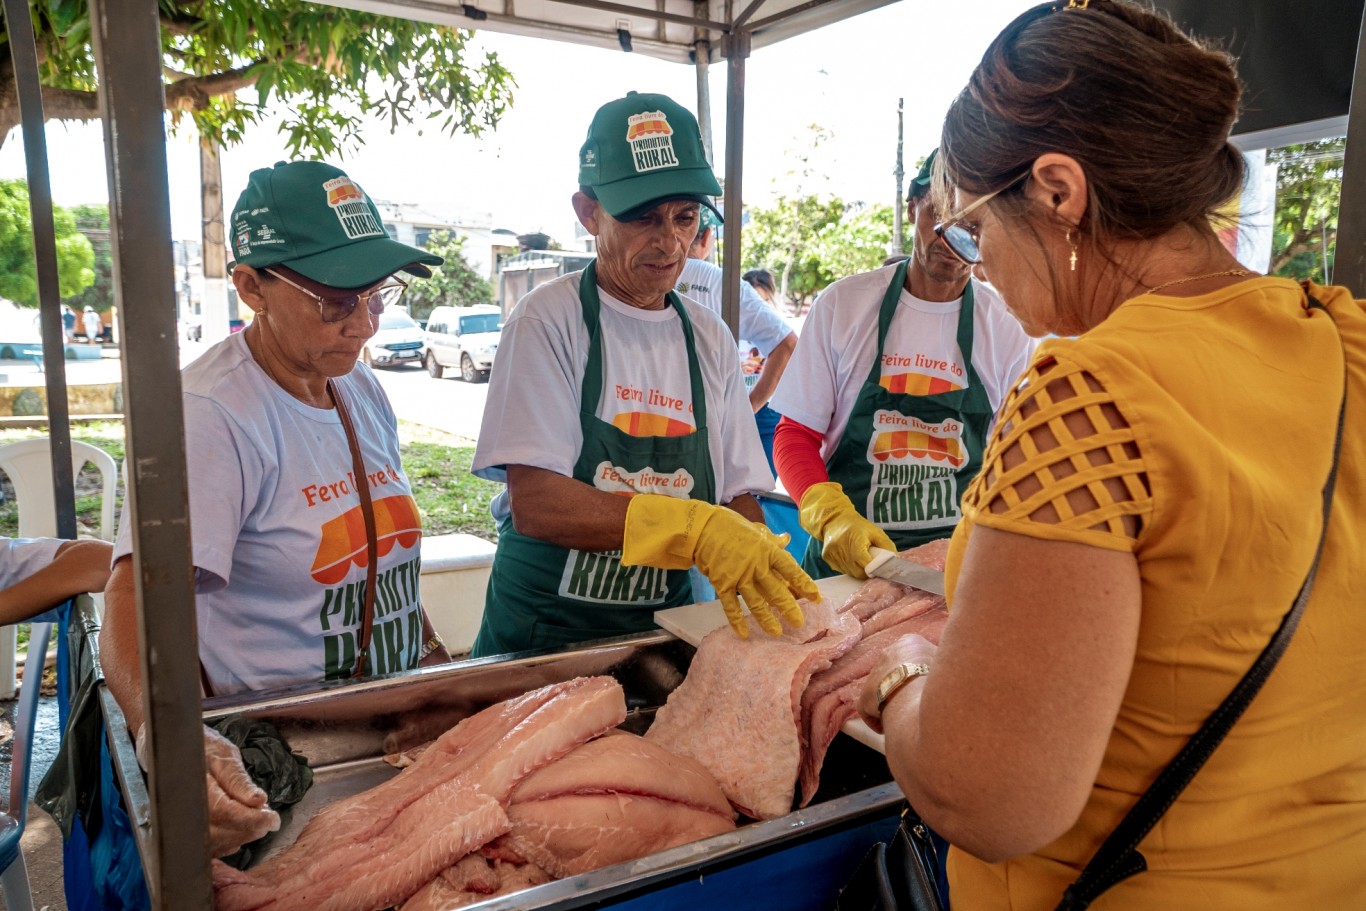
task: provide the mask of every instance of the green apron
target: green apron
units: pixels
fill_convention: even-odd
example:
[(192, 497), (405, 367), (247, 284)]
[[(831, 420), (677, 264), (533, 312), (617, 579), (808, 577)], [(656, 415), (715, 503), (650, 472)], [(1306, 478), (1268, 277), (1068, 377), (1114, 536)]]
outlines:
[[(961, 495), (980, 469), (986, 436), (994, 413), (972, 363), (974, 315), (972, 282), (965, 287), (957, 327), (957, 339), (967, 371), (965, 388), (922, 395), (892, 392), (881, 385), (883, 350), (905, 280), (909, 261), (903, 261), (897, 269), (881, 303), (875, 359), (868, 377), (862, 384), (842, 437), (826, 463), (830, 481), (838, 482), (860, 513), (886, 531), (899, 550), (949, 536), (960, 518)], [(822, 542), (812, 537), (801, 565), (815, 579), (837, 574), (821, 558)]]
[[(622, 567), (619, 551), (595, 553), (561, 547), (518, 533), (509, 517), (500, 523), (500, 537), (488, 585), (482, 623), (471, 653), (475, 657), (547, 648), (654, 629), (653, 611), (692, 602), (687, 570), (663, 570), (649, 566)], [(580, 415), (583, 443), (572, 477), (590, 485), (606, 471), (637, 472), (649, 467), (654, 473), (692, 477), (691, 498), (715, 502), (715, 485), (708, 443), (705, 395), (691, 323), (677, 295), (670, 291), (667, 302), (679, 313), (688, 358), (695, 429), (691, 434), (669, 437), (634, 437), (596, 416), (604, 385), (599, 296), (593, 263), (581, 275), (579, 295), (590, 338), (589, 354), (582, 381)]]

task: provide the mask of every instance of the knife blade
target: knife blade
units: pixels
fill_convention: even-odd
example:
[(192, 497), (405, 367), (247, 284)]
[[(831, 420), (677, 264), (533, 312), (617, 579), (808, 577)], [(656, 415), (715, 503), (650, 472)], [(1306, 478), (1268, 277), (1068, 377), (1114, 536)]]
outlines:
[(885, 579), (935, 594), (941, 595), (946, 594), (943, 573), (908, 560), (891, 551), (875, 547), (870, 547), (871, 558), (865, 568), (867, 575)]

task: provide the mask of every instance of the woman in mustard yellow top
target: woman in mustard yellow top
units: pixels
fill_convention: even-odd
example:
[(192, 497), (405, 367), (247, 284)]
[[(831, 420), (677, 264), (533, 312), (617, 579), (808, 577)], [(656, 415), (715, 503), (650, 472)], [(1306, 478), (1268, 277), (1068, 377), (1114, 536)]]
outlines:
[(877, 724), (877, 685), (899, 664), (918, 665), (880, 709), (894, 776), (925, 820), (949, 840), (950, 898), (955, 911), (1052, 909), (1113, 827), (1251, 666), (1291, 604), (1310, 565), (1322, 526), (1321, 492), (1329, 469), (1347, 359), (1346, 425), (1324, 555), (1304, 618), (1270, 680), (1194, 780), (1140, 845), (1149, 869), (1116, 885), (1094, 906), (1105, 911), (1366, 908), (1366, 315), (1345, 288), (1310, 287), (1330, 313), (1308, 310), (1305, 290), (1289, 280), (1256, 276), (1225, 251), (1209, 220), (1243, 183), (1242, 157), (1226, 143), (1240, 101), (1233, 61), (1183, 36), (1168, 20), (1122, 0), (1091, 0), (1087, 8), (1041, 7), (1023, 14), (997, 38), (948, 114), (940, 147), (944, 183), (958, 188), (940, 233), (965, 260), (977, 261), (1031, 335), (1051, 335), (1002, 409), (980, 476), (968, 492), (949, 558), (951, 618), (938, 649), (918, 636), (900, 641), (874, 670), (859, 707)]

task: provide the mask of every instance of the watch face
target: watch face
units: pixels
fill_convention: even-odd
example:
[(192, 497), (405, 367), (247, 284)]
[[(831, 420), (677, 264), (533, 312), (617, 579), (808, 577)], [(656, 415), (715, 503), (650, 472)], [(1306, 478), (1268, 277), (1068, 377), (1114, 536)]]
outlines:
[(929, 672), (929, 666), (922, 663), (904, 663), (897, 666), (887, 673), (879, 684), (878, 689), (878, 708), (880, 713), (883, 706), (890, 697), (906, 683)]

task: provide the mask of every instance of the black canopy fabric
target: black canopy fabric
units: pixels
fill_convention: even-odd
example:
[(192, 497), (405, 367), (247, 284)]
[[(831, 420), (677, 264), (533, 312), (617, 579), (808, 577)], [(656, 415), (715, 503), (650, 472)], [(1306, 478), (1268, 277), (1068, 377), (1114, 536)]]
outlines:
[(1234, 130), (1238, 135), (1347, 116), (1365, 0), (1194, 0), (1158, 0), (1157, 6), (1167, 11), (1183, 28), (1198, 35), (1216, 39), (1239, 59), (1239, 71), (1245, 86), (1244, 111)]

